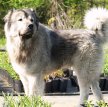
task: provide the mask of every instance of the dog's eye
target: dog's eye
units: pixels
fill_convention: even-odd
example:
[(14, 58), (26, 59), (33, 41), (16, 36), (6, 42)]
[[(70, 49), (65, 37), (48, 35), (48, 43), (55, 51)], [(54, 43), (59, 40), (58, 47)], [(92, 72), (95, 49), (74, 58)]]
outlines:
[(22, 21), (22, 18), (21, 18), (19, 19), (18, 20), (18, 21)]
[(31, 22), (35, 21), (32, 19), (31, 19), (30, 18)]

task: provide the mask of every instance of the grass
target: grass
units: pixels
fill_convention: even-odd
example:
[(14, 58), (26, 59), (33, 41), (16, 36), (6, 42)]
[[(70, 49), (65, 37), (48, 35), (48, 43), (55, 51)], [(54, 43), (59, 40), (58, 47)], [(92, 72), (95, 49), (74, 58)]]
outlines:
[[(17, 79), (18, 81), (19, 77), (18, 76), (13, 69), (11, 64), (9, 60), (7, 52), (0, 52), (0, 68), (3, 69), (7, 70), (7, 71), (13, 79)], [(0, 38), (0, 48), (4, 47), (6, 42), (5, 38)]]
[(42, 99), (40, 96), (36, 97), (37, 96), (28, 97), (30, 96), (20, 96), (20, 95), (17, 97), (10, 95), (12, 96), (8, 95), (5, 95), (4, 93), (4, 100), (5, 98), (3, 107), (51, 107), (51, 104), (47, 103), (49, 102), (46, 102), (43, 100)]
[(103, 73), (106, 75), (108, 75), (108, 49), (106, 50), (105, 50), (104, 63), (103, 69)]
[(4, 47), (6, 43), (6, 41), (4, 37), (3, 37), (1, 38), (0, 39), (0, 48)]
[[(51, 107), (51, 104), (47, 102), (46, 102), (43, 100), (42, 99), (40, 96), (36, 97), (37, 96), (20, 96), (20, 95), (16, 97), (8, 94), (9, 95), (3, 94), (4, 96), (4, 103), (3, 107)], [(93, 101), (85, 101), (85, 104), (82, 105), (82, 107), (104, 107), (108, 107), (108, 103), (104, 102), (105, 101), (100, 101), (96, 102), (96, 106), (93, 104)]]
[(96, 102), (96, 106), (93, 104), (93, 101), (86, 101), (84, 105), (82, 107), (108, 107), (108, 103), (104, 102), (105, 101), (100, 101)]
[(7, 52), (0, 52), (0, 68), (7, 70), (7, 71), (12, 78), (15, 79), (19, 80), (19, 77), (13, 69), (11, 64), (9, 60)]

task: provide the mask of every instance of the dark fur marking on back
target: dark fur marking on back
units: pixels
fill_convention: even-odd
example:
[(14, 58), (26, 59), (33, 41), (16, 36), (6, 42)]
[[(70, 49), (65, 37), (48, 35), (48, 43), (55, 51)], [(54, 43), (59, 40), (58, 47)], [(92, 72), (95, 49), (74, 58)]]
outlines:
[(50, 34), (53, 46), (52, 44), (51, 55), (52, 60), (57, 61), (59, 61), (62, 65), (63, 63), (63, 61), (66, 60), (71, 60), (69, 59), (73, 56), (71, 55), (74, 55), (77, 49), (77, 43), (74, 42), (74, 39), (70, 38), (66, 39), (67, 38), (63, 38), (63, 36), (61, 36), (55, 32), (51, 31)]

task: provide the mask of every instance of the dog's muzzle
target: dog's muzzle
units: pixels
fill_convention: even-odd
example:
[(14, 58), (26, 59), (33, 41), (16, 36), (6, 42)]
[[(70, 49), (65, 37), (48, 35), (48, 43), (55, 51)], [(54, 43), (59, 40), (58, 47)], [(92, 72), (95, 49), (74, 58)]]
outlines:
[(33, 32), (33, 24), (30, 24), (27, 29), (23, 34), (21, 34), (19, 35), (23, 38), (21, 39), (28, 39), (32, 38)]

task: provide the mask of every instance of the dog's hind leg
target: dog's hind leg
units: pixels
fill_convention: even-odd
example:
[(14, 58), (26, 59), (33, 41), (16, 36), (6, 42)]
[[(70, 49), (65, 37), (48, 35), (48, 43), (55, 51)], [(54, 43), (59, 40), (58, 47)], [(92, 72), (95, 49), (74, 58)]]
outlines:
[(91, 85), (91, 86), (93, 93), (98, 101), (101, 100), (103, 100), (102, 92), (100, 90), (99, 83), (98, 79), (97, 81), (93, 81)]
[(86, 100), (87, 102), (89, 95), (89, 94), (91, 83), (90, 79), (91, 79), (90, 75), (89, 74), (89, 59), (84, 60), (86, 59), (84, 58), (83, 60), (83, 57), (81, 61), (77, 59), (76, 61), (77, 61), (74, 66), (74, 70), (76, 73), (77, 77), (80, 90), (80, 100), (78, 106), (78, 107), (82, 107), (84, 106), (80, 106), (85, 103)]
[[(98, 101), (101, 100), (103, 100), (103, 98), (101, 90), (99, 86), (99, 82), (100, 76), (102, 69), (103, 61), (101, 55), (98, 57), (97, 56), (97, 61), (93, 63), (92, 64), (91, 68), (90, 68), (92, 72), (91, 75), (92, 79), (91, 80), (91, 85), (92, 91)], [(95, 58), (96, 60), (96, 57)]]
[(78, 81), (80, 89), (80, 99), (78, 107), (83, 107), (81, 105), (85, 103), (86, 99), (87, 101), (88, 99), (90, 88), (90, 84), (86, 77), (82, 77), (80, 73), (78, 76), (77, 74), (78, 80)]
[(75, 71), (77, 75), (79, 85), (80, 91), (80, 99), (78, 107), (81, 107), (81, 104), (84, 104), (86, 100), (87, 102), (90, 90), (91, 82), (92, 82), (94, 77), (93, 78), (94, 74), (93, 75), (94, 71), (93, 73), (94, 69), (93, 71), (94, 67), (91, 65), (92, 63), (89, 58), (85, 58), (85, 56), (81, 61), (77, 62), (75, 67), (74, 68)]

